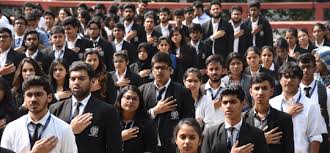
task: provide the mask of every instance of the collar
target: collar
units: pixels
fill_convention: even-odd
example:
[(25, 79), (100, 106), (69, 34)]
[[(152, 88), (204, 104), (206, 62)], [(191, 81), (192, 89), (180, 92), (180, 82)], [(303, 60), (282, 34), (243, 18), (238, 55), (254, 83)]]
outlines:
[(207, 18), (207, 14), (205, 12), (200, 16), (197, 18), (201, 20), (203, 20), (201, 19)]
[(308, 50), (309, 46), (309, 44), (307, 44), (307, 45), (304, 49)]
[(301, 81), (300, 86), (300, 88), (303, 89), (306, 87), (310, 87), (313, 88), (316, 83), (315, 79), (308, 85), (304, 85)]
[(318, 44), (316, 39), (315, 41), (315, 45), (316, 47), (320, 47), (324, 46), (325, 39), (323, 39), (323, 41), (319, 44)]
[[(235, 23), (231, 20), (228, 21), (232, 24), (232, 25), (235, 30)], [(241, 27), (239, 26), (243, 23), (242, 19), (239, 23), (238, 27)]]
[[(76, 39), (72, 42), (76, 42), (78, 39), (82, 39), (82, 38), (77, 32), (77, 36)], [(67, 37), (66, 36), (66, 41), (69, 42), (70, 42)]]
[(213, 89), (210, 84), (208, 80), (205, 84), (205, 90), (211, 89), (215, 90), (219, 90), (218, 89), (221, 88), (221, 82), (218, 88), (216, 89)]
[(115, 41), (115, 45), (122, 45), (124, 40), (123, 38), (121, 41), (122, 42), (117, 42), (117, 39), (115, 39), (114, 43)]
[(167, 26), (162, 26), (160, 23), (160, 27), (163, 29), (166, 28), (164, 29), (169, 29), (169, 24), (165, 25)]
[(154, 84), (158, 90), (163, 89), (161, 88), (166, 88), (164, 89), (168, 88), (169, 84), (170, 86), (171, 79), (169, 79), (165, 85), (164, 87), (159, 87), (156, 83), (156, 81), (154, 81)]
[(282, 99), (282, 102), (290, 103), (294, 104), (292, 103), (296, 103), (299, 97), (300, 95), (301, 97), (301, 91), (299, 88), (297, 92), (291, 99), (286, 99), (283, 94), (281, 94), (282, 98), (281, 96)]
[(55, 44), (54, 46), (53, 44), (53, 49), (55, 52), (58, 51), (65, 51), (65, 46), (64, 44), (61, 50), (56, 50)]
[(96, 40), (92, 40), (92, 38), (89, 39), (94, 43), (95, 42), (99, 42), (99, 41), (101, 37), (99, 35)]
[[(87, 104), (91, 96), (91, 93), (89, 93), (89, 95), (81, 101), (80, 101), (83, 107), (85, 107)], [(72, 97), (72, 106), (73, 108), (78, 100), (73, 96)]]
[(28, 50), (27, 49), (25, 53), (26, 57), (30, 57), (34, 59), (36, 58), (39, 50), (37, 49), (35, 53), (31, 55), (28, 54)]
[(49, 116), (50, 115), (51, 115), (49, 111), (47, 111), (47, 112), (39, 121), (35, 122), (33, 122), (33, 121), (30, 116), (29, 113), (31, 112), (28, 113), (27, 118), (27, 124), (31, 123), (32, 122), (38, 124), (36, 123), (39, 123), (43, 125), (41, 126), (45, 126), (47, 119)]
[(226, 120), (224, 123), (225, 125), (225, 129), (227, 129), (231, 127), (235, 127), (236, 130), (240, 130), (240, 129), (242, 125), (242, 120), (241, 118), (240, 122), (233, 126), (232, 126), (227, 123), (226, 124)]
[[(254, 107), (253, 110), (253, 117), (258, 118), (260, 120), (261, 120), (257, 114), (257, 113)], [(269, 106), (269, 111), (268, 109), (267, 116), (264, 118), (267, 119), (270, 114), (271, 108), (271, 106)]]
[(211, 23), (214, 24), (219, 24), (220, 20), (221, 22), (221, 17), (220, 17), (218, 22), (216, 23), (214, 23), (214, 18), (211, 18)]
[(199, 46), (200, 42), (199, 40), (195, 45), (192, 40), (190, 41), (192, 46), (197, 47)]
[(260, 17), (259, 16), (255, 22), (253, 22), (252, 17), (250, 19), (252, 24), (253, 23), (258, 23)]
[(134, 22), (133, 20), (130, 24), (127, 24), (127, 21), (125, 19), (124, 24), (125, 27), (130, 29), (132, 26)]
[[(118, 80), (121, 76), (120, 77), (117, 70), (116, 69), (115, 73), (117, 77)], [(127, 72), (127, 66), (123, 74), (124, 78), (125, 77)]]
[(3, 55), (7, 56), (11, 48), (10, 46), (5, 52), (1, 53), (0, 52), (0, 56), (5, 56)]

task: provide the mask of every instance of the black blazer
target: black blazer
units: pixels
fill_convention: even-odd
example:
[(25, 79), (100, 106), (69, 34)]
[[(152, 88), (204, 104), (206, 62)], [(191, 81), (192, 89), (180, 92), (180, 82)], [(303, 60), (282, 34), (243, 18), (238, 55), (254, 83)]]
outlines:
[[(211, 127), (206, 130), (202, 144), (201, 151), (203, 153), (227, 153), (231, 152), (227, 150), (227, 141), (225, 127), (225, 125), (226, 124), (222, 123), (219, 125)], [(270, 153), (269, 150), (268, 145), (267, 145), (263, 131), (252, 126), (248, 124), (243, 121), (242, 124), (239, 134), (238, 143), (239, 141), (238, 147), (251, 143), (254, 144), (254, 149), (251, 153)]]
[(103, 54), (103, 60), (107, 70), (110, 71), (114, 70), (113, 55), (115, 51), (115, 50), (112, 44), (110, 43), (106, 40), (102, 38), (100, 38), (97, 44), (98, 47), (102, 48)]
[[(215, 54), (219, 54), (220, 55), (225, 59), (226, 59), (228, 54), (233, 51), (234, 31), (232, 25), (227, 21), (222, 18), (221, 18), (219, 22), (218, 31), (220, 30), (224, 30), (225, 31), (225, 35), (222, 37), (215, 40), (214, 45), (214, 50)], [(213, 29), (212, 20), (210, 20), (205, 23), (202, 26), (203, 34), (204, 32), (203, 38), (208, 47), (208, 51), (209, 50), (212, 52), (213, 41), (210, 38), (211, 35), (213, 35)]]
[(46, 75), (47, 73), (48, 75), (49, 65), (50, 67), (47, 55), (42, 52), (43, 51), (38, 51), (37, 55), (35, 59), (43, 69)]
[[(63, 58), (64, 62), (65, 60), (69, 67), (74, 61), (78, 61), (80, 60), (78, 56), (78, 54), (71, 50), (66, 47), (65, 48)], [(54, 53), (53, 49), (50, 50), (52, 50), (51, 52), (48, 56), (49, 61), (48, 59), (49, 64), (49, 66), (54, 59), (55, 61), (55, 51)]]
[[(261, 16), (259, 16), (259, 19), (257, 24), (262, 27), (262, 30), (260, 32), (256, 33), (256, 47), (260, 49), (264, 46), (266, 45), (269, 46), (273, 46), (273, 34), (271, 26), (269, 22), (265, 17)], [(243, 24), (250, 30), (248, 31), (252, 31), (252, 23), (250, 18), (248, 18)], [(254, 41), (252, 40), (251, 40), (252, 42)], [(252, 38), (253, 40), (253, 35)]]
[(239, 38), (238, 52), (242, 55), (244, 56), (248, 47), (253, 46), (253, 41), (252, 43), (253, 38), (253, 34), (252, 36), (250, 29), (244, 24), (241, 24), (240, 27), (243, 31), (244, 29), (244, 34), (240, 37)]
[[(130, 80), (130, 85), (133, 85), (138, 87), (140, 86), (142, 81), (139, 75), (131, 71), (129, 67), (127, 67), (126, 74), (125, 73), (125, 78)], [(118, 80), (116, 73), (116, 71), (113, 71), (111, 72), (110, 73), (113, 81), (116, 85), (116, 83)], [(117, 90), (119, 90), (118, 86), (117, 88), (116, 86)]]
[[(180, 49), (180, 52), (182, 56), (181, 58), (177, 58), (177, 61), (180, 65), (181, 63), (183, 74), (188, 68), (193, 67), (197, 67), (197, 62), (196, 64), (197, 56), (195, 48), (190, 46), (186, 44), (183, 44)], [(174, 55), (176, 55), (175, 50), (177, 49), (173, 48), (172, 50)]]
[(100, 90), (94, 91), (93, 90), (92, 95), (101, 100), (109, 104), (114, 104), (117, 97), (117, 94), (116, 87), (113, 80), (111, 75), (109, 74), (111, 73), (107, 73), (105, 77), (106, 77), (106, 80), (103, 80), (106, 82), (101, 82), (105, 84), (106, 91), (105, 94), (107, 95), (101, 95), (101, 91)]
[[(162, 37), (163, 35), (160, 24), (154, 27), (154, 31), (155, 31), (160, 34), (161, 34)], [(171, 31), (172, 27), (172, 25), (170, 24), (168, 25), (169, 33)]]
[(79, 53), (78, 51), (78, 55), (79, 59), (82, 59), (83, 55), (83, 52), (84, 54), (86, 48), (93, 48), (93, 43), (89, 40), (83, 37), (80, 38), (82, 39), (77, 39), (75, 46), (76, 47), (80, 48)]
[[(171, 81), (166, 91), (165, 97), (173, 96), (176, 100), (177, 107), (173, 111), (160, 114), (154, 119), (154, 121), (158, 130), (159, 135), (161, 143), (164, 148), (166, 153), (175, 153), (175, 145), (172, 140), (173, 136), (173, 130), (176, 125), (181, 119), (189, 117), (195, 117), (194, 105), (194, 101), (192, 97), (190, 92), (183, 86), (175, 82)], [(148, 110), (152, 108), (157, 105), (156, 98), (156, 88), (153, 81), (139, 86), (142, 93), (146, 108)]]
[[(198, 51), (196, 51), (197, 55), (196, 53), (197, 58), (195, 62), (195, 63), (197, 67), (197, 68), (202, 69), (206, 68), (205, 62), (206, 58), (210, 56), (211, 54), (212, 56), (212, 52), (211, 50), (207, 50), (207, 48), (204, 42), (202, 41), (200, 41), (198, 47)], [(190, 41), (188, 44), (191, 47), (193, 47)]]
[[(16, 70), (18, 66), (21, 61), (25, 58), (25, 54), (18, 52), (14, 51), (13, 48), (10, 48), (9, 52), (8, 52), (6, 60), (6, 64), (14, 64), (16, 68)], [(2, 75), (2, 79), (3, 78), (7, 81), (10, 86), (12, 85), (13, 78), (15, 73), (15, 70), (14, 72), (7, 75)]]
[[(266, 131), (267, 132), (277, 127), (280, 129), (276, 132), (281, 131), (283, 132), (280, 144), (271, 144), (267, 145), (269, 146), (270, 153), (294, 153), (294, 149), (293, 130), (293, 124), (291, 116), (286, 113), (279, 111), (275, 109), (270, 106), (270, 113), (267, 118), (267, 125), (268, 127)], [(246, 123), (252, 126), (254, 126), (254, 110), (252, 109), (245, 114), (244, 119)]]
[[(131, 64), (135, 62), (136, 62), (137, 58), (137, 54), (136, 50), (135, 50), (133, 45), (130, 43), (124, 40), (123, 42), (122, 49), (122, 50), (126, 50), (129, 58), (129, 64)], [(113, 41), (112, 44), (114, 46), (115, 52), (116, 50), (115, 45), (115, 41)]]
[[(91, 96), (83, 112), (86, 113), (91, 112), (93, 115), (92, 123), (85, 130), (78, 134), (75, 134), (78, 151), (80, 153), (89, 153), (93, 152), (98, 153), (122, 153), (122, 144), (120, 128), (120, 123), (119, 118), (117, 112), (114, 107), (106, 103)], [(72, 122), (71, 121), (72, 98), (67, 99), (67, 100), (55, 103), (51, 105), (49, 109), (51, 113), (68, 123)]]
[(132, 26), (132, 30), (136, 30), (137, 32), (137, 33), (136, 37), (132, 38), (130, 42), (133, 45), (134, 49), (135, 50), (136, 50), (139, 44), (143, 42), (146, 42), (147, 38), (144, 31), (143, 27), (142, 27), (134, 22)]

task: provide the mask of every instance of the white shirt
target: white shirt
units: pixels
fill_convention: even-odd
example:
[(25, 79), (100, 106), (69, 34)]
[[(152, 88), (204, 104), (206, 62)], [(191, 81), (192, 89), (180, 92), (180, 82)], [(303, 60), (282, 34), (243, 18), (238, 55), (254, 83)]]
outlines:
[[(234, 52), (238, 52), (239, 46), (239, 38), (235, 38), (234, 40), (233, 49)], [(233, 21), (232, 20), (228, 21), (230, 22), (234, 30), (234, 33), (239, 32), (241, 30), (240, 25), (243, 23), (241, 22), (236, 28)]]
[[(79, 108), (79, 112), (78, 115), (81, 115), (83, 112), (91, 96), (91, 93), (89, 93), (89, 95), (81, 101), (80, 102), (81, 104)], [(72, 105), (71, 116), (73, 116), (75, 110), (78, 103), (77, 104), (78, 100), (73, 96), (72, 97)]]
[[(319, 103), (318, 90), (318, 86), (316, 81), (314, 80), (313, 80), (310, 85), (307, 86), (302, 83), (300, 83), (300, 87), (303, 94), (306, 95), (306, 91), (303, 89), (306, 87), (311, 87), (310, 93), (311, 97), (308, 99), (310, 99), (312, 103), (317, 104), (319, 106), (320, 106)], [(328, 88), (326, 88), (327, 92), (327, 108), (329, 109), (327, 109), (329, 116), (330, 114), (330, 89)], [(327, 129), (326, 128), (322, 131), (326, 133), (327, 133)], [(314, 87), (314, 91), (313, 89)], [(330, 126), (330, 123), (329, 124)]]
[(313, 141), (323, 142), (322, 141), (322, 126), (325, 126), (324, 120), (321, 114), (319, 106), (314, 104), (307, 97), (302, 94), (301, 93), (299, 88), (298, 91), (295, 96), (291, 99), (287, 101), (283, 95), (283, 94), (277, 96), (271, 99), (270, 100), (270, 105), (274, 108), (280, 111), (287, 112), (288, 106), (291, 104), (295, 104), (298, 99), (299, 103), (303, 104), (304, 107), (302, 111), (298, 114), (292, 117), (293, 124), (294, 138), (294, 143), (295, 153), (309, 153), (309, 143)]
[(65, 44), (61, 50), (56, 50), (55, 44), (54, 46), (53, 44), (54, 54), (55, 59), (63, 59), (65, 50)]
[(29, 58), (35, 59), (37, 55), (39, 50), (37, 50), (34, 54), (30, 55), (29, 55), (28, 51), (29, 52), (27, 49), (25, 53), (26, 57), (31, 57)]
[(162, 36), (169, 37), (170, 33), (169, 28), (169, 24), (168, 24), (165, 26), (163, 26), (160, 24)]
[(323, 41), (319, 44), (318, 44), (316, 39), (315, 41), (315, 45), (316, 47), (320, 47), (324, 46), (324, 43), (325, 39), (323, 39)]
[(69, 50), (70, 49), (76, 48), (75, 47), (76, 43), (78, 39), (82, 39), (80, 35), (78, 33), (77, 36), (75, 40), (73, 41), (68, 41), (67, 37), (66, 40)]
[(116, 52), (118, 52), (122, 50), (123, 42), (124, 41), (122, 38), (121, 42), (117, 42), (116, 38), (115, 40), (114, 43), (115, 41), (115, 46)]
[(14, 48), (16, 48), (21, 47), (23, 43), (23, 39), (24, 35), (20, 36), (19, 37), (16, 33), (15, 36)]
[(6, 63), (7, 57), (8, 54), (11, 48), (9, 48), (4, 52), (0, 53), (0, 67), (4, 67)]
[(212, 18), (210, 17), (205, 13), (204, 14), (198, 17), (197, 15), (192, 21), (193, 23), (202, 25), (203, 24), (210, 20)]
[[(258, 23), (259, 17), (254, 23), (251, 17), (252, 29), (253, 29), (257, 27), (258, 25)], [(253, 46), (256, 46), (256, 36), (254, 33), (253, 38)]]
[(231, 143), (233, 145), (236, 141), (237, 139), (238, 141), (238, 137), (239, 135), (238, 134), (242, 125), (242, 120), (241, 118), (240, 122), (233, 126), (229, 125), (228, 123), (224, 122), (226, 131), (227, 132), (227, 136), (230, 138), (232, 134), (230, 130), (229, 129), (230, 127), (234, 127), (235, 129), (233, 131), (233, 139)]
[[(48, 112), (41, 120), (37, 122), (44, 125), (50, 114), (51, 117), (48, 125), (41, 134), (41, 138), (48, 138), (52, 136), (57, 137), (58, 141), (56, 146), (50, 153), (76, 153), (78, 152), (75, 140), (75, 137), (70, 126), (66, 123), (60, 119), (53, 115)], [(33, 120), (27, 114), (14, 121), (9, 123), (6, 127), (3, 134), (1, 142), (1, 147), (6, 148), (18, 153), (28, 153), (30, 150), (29, 132), (27, 127), (32, 124), (29, 122)], [(42, 126), (41, 131), (44, 127)]]
[(191, 45), (195, 48), (196, 52), (197, 55), (199, 52), (199, 47), (200, 41), (198, 41), (195, 45), (191, 39)]
[(125, 29), (125, 35), (126, 35), (132, 30), (132, 26), (134, 22), (131, 22), (131, 23), (127, 25), (127, 24), (126, 20), (124, 25)]

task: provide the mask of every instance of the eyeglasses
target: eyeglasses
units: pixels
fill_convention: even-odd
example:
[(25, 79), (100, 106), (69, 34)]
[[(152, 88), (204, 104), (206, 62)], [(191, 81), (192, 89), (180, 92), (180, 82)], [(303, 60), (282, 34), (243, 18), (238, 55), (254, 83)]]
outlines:
[(25, 96), (29, 98), (32, 98), (33, 96), (37, 97), (41, 97), (45, 95), (45, 93), (43, 92), (27, 92), (29, 93), (25, 93)]
[(153, 70), (158, 71), (162, 71), (169, 70), (170, 67), (166, 66), (157, 66), (153, 67)]
[(139, 100), (139, 97), (137, 96), (123, 96), (124, 99), (128, 101), (128, 100), (137, 101)]

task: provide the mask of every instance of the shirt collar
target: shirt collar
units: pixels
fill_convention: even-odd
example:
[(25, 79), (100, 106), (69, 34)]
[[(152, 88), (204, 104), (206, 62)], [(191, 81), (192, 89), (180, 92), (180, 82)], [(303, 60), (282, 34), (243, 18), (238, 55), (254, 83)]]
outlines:
[(296, 103), (298, 99), (301, 95), (301, 92), (299, 88), (297, 92), (295, 95), (296, 96), (294, 96), (290, 99), (286, 99), (283, 94), (281, 94), (282, 98), (282, 102), (292, 103)]
[(30, 57), (34, 59), (35, 59), (37, 55), (39, 50), (37, 48), (37, 50), (33, 55), (29, 55), (28, 53), (28, 49), (25, 53), (26, 57)]
[(166, 88), (164, 89), (168, 88), (169, 84), (170, 86), (171, 79), (169, 79), (165, 85), (164, 87), (160, 88), (156, 83), (156, 81), (154, 81), (154, 84), (158, 90), (163, 89), (161, 88)]
[[(81, 101), (80, 102), (82, 105), (83, 106), (85, 107), (87, 104), (91, 96), (91, 93), (89, 93), (89, 95)], [(78, 101), (73, 95), (72, 98), (72, 107), (74, 107), (75, 106), (77, 101)]]
[(133, 25), (134, 21), (133, 21), (129, 24), (127, 26), (127, 21), (124, 21), (124, 23), (125, 27), (131, 29), (131, 28)]
[[(78, 39), (82, 39), (82, 38), (77, 32), (77, 36), (76, 39), (72, 42), (76, 42)], [(66, 38), (67, 43), (68, 42), (68, 38)]]
[(316, 81), (314, 80), (308, 85), (304, 85), (301, 81), (300, 86), (300, 88), (303, 89), (307, 87), (309, 87), (313, 88), (316, 83)]
[(122, 42), (117, 42), (116, 38), (115, 41), (115, 45), (122, 45), (124, 40), (123, 38), (121, 41)]
[(30, 115), (30, 111), (27, 116), (28, 118), (27, 117), (27, 122), (28, 124), (32, 122), (35, 123), (35, 124), (39, 123), (43, 125), (41, 126), (45, 126), (47, 120), (49, 116), (50, 115), (51, 115), (49, 111), (47, 111), (46, 115), (43, 116), (39, 121), (35, 122), (33, 122), (33, 121), (30, 116), (29, 113)]
[(224, 123), (225, 125), (225, 129), (227, 129), (231, 127), (235, 127), (236, 130), (240, 130), (240, 129), (242, 125), (242, 120), (241, 118), (240, 122), (233, 126), (232, 126), (227, 123), (226, 124), (226, 120)]
[(92, 38), (89, 39), (94, 43), (95, 42), (97, 42), (98, 43), (100, 39), (100, 36), (98, 36), (96, 40), (92, 40)]
[(3, 56), (7, 56), (7, 55), (9, 52), (11, 48), (10, 46), (5, 52), (1, 53), (0, 52), (0, 56), (3, 55)]
[(205, 90), (211, 89), (216, 90), (220, 88), (221, 88), (221, 83), (217, 89), (213, 89), (210, 84), (208, 80), (205, 85)]
[[(115, 71), (115, 73), (118, 79), (122, 76), (119, 76), (118, 71)], [(127, 68), (127, 66), (123, 74), (121, 75), (126, 76)]]
[(252, 17), (250, 19), (252, 23), (257, 23), (258, 23), (259, 19), (259, 16), (255, 22), (253, 22)]
[(168, 26), (169, 28), (169, 24), (165, 25), (167, 26), (162, 26), (160, 23), (160, 27), (164, 29), (169, 29)]
[(322, 47), (324, 44), (325, 39), (323, 39), (323, 41), (319, 44), (318, 44), (316, 39), (315, 41), (315, 46), (320, 47)]
[[(259, 116), (257, 116), (257, 113), (254, 107), (253, 110), (253, 116), (258, 118), (259, 120)], [(267, 119), (270, 114), (270, 109), (271, 111), (270, 105), (269, 107), (266, 118), (264, 119)]]
[(65, 46), (64, 44), (61, 50), (56, 50), (56, 48), (54, 44), (53, 46), (53, 50), (56, 51), (65, 51)]

